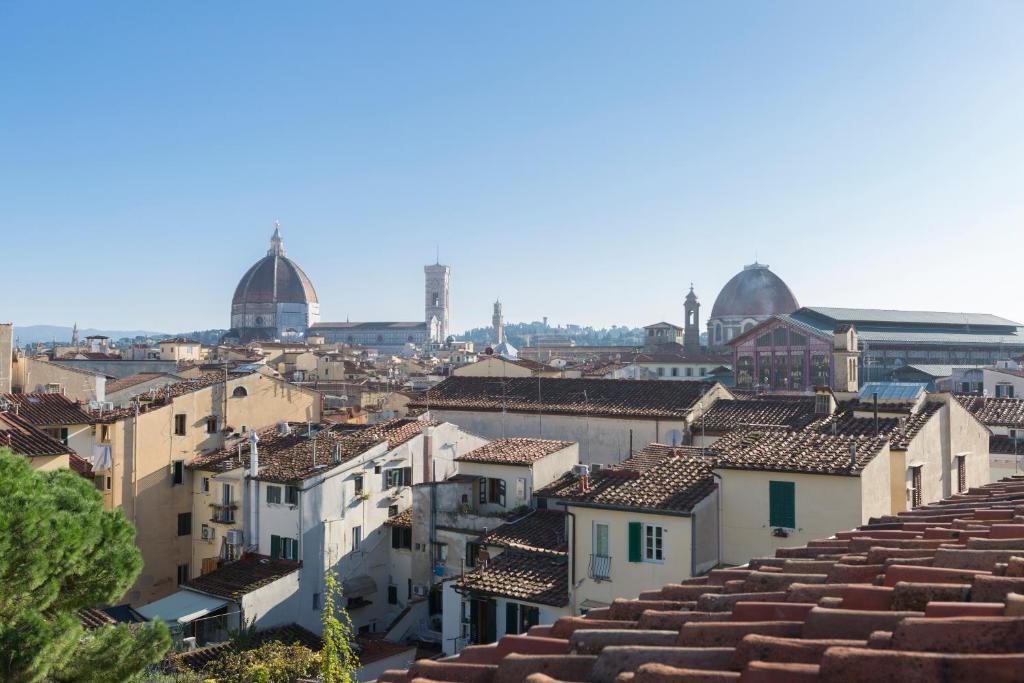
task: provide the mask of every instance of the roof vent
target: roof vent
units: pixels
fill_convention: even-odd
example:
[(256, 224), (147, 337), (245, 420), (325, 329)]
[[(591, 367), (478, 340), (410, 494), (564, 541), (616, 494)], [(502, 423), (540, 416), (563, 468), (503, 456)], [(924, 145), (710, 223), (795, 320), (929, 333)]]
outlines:
[(277, 433), (280, 435), (286, 435), (290, 434), (291, 429), (289, 424), (287, 421), (283, 421), (277, 424)]

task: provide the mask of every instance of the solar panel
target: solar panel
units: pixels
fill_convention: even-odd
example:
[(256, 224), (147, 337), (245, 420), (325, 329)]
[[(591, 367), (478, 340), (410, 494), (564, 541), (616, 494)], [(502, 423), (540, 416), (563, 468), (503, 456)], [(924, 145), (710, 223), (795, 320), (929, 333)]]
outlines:
[(926, 389), (926, 383), (869, 382), (864, 385), (857, 396), (863, 401), (871, 401), (877, 393), (878, 400), (896, 400), (909, 401), (917, 399)]

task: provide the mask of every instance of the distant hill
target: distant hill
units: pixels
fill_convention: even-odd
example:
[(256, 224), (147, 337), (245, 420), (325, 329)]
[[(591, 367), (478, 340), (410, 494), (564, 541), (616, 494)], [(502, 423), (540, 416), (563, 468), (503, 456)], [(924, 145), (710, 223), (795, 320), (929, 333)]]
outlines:
[[(55, 340), (60, 343), (69, 343), (72, 335), (72, 328), (67, 326), (41, 325), (19, 326), (15, 325), (15, 336), (19, 345), (23, 345), (40, 342), (47, 343)], [(103, 330), (91, 328), (84, 328), (79, 330), (80, 339), (93, 335), (105, 335), (114, 340), (125, 338), (167, 336), (167, 333), (142, 330)]]

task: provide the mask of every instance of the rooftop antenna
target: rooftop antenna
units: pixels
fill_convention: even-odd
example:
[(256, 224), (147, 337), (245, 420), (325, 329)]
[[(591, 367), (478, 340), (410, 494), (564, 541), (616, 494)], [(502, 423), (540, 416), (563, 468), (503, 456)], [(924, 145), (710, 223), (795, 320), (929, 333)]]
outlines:
[(439, 244), (436, 244), (436, 260), (435, 258), (436, 265), (439, 265)]

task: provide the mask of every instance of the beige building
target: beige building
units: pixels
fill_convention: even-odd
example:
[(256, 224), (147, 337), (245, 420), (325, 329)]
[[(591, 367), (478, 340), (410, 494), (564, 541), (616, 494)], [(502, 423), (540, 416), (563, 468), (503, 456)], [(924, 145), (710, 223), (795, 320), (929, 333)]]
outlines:
[(106, 400), (106, 392), (107, 376), (99, 372), (26, 356), (18, 356), (15, 360), (13, 372), (13, 391), (25, 393), (48, 392), (61, 393), (71, 399), (86, 402), (102, 402)]
[(568, 472), (579, 460), (578, 444), (572, 442), (529, 438), (506, 438), (487, 443), (456, 459), (458, 474), (475, 478), (473, 503), (481, 513), (503, 512), (530, 505), (535, 491), (546, 486)]
[(13, 324), (9, 323), (0, 324), (0, 393), (8, 393), (12, 391), (13, 381)]
[(122, 409), (97, 415), (93, 467), (110, 482), (104, 493), (107, 508), (121, 507), (139, 531), (135, 540), (142, 551), (145, 564), (142, 573), (125, 598), (133, 605), (143, 604), (169, 594), (200, 570), (191, 565), (193, 538), (192, 532), (193, 486), (186, 464), (198, 455), (222, 448), (230, 434), (244, 434), (286, 420), (301, 422), (320, 420), (320, 394), (258, 373), (231, 376), (225, 381), (221, 373), (213, 373), (162, 388), (153, 399), (144, 401), (138, 409)]
[(618, 596), (636, 596), (651, 588), (705, 573), (718, 564), (718, 495), (709, 460), (700, 456), (699, 449), (652, 444), (617, 467), (596, 469), (587, 474), (569, 473), (537, 494), (548, 509), (563, 509), (570, 514), (570, 549), (575, 569), (570, 592), (571, 613), (579, 614), (594, 608), (608, 606)]
[(521, 359), (513, 360), (497, 355), (481, 355), (476, 362), (456, 368), (452, 371), (453, 375), (463, 377), (562, 377), (562, 370), (536, 361)]
[(159, 341), (160, 356), (160, 360), (172, 360), (178, 362), (199, 362), (203, 358), (202, 350), (202, 346), (199, 341), (185, 338), (174, 338)]
[(865, 405), (862, 410), (841, 411), (798, 432), (744, 427), (722, 438), (707, 450), (715, 457), (715, 475), (719, 477), (722, 506), (722, 561), (727, 564), (741, 564), (753, 557), (771, 556), (777, 548), (797, 545), (831, 534), (834, 530), (866, 524), (872, 518), (898, 513), (989, 482), (988, 430), (947, 394), (928, 394), (910, 412), (899, 404), (879, 406), (878, 437), (873, 414)]

